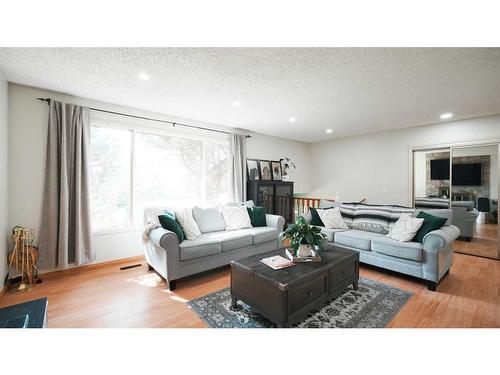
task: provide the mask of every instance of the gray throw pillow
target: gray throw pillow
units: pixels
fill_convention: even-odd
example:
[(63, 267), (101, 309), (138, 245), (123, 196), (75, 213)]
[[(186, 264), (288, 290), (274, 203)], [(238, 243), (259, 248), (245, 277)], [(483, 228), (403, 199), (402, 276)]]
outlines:
[(226, 225), (222, 214), (217, 208), (213, 207), (208, 208), (194, 207), (193, 210), (193, 216), (201, 232), (201, 233), (205, 233), (221, 231), (225, 231)]

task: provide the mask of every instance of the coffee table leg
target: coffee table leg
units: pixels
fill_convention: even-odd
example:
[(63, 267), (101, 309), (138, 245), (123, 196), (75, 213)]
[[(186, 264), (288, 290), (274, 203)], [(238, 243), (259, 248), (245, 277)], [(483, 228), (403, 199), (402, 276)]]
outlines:
[(353, 289), (357, 291), (358, 289), (358, 280), (356, 280), (353, 284)]
[(237, 299), (235, 295), (233, 293), (231, 296), (231, 308), (235, 308), (236, 307)]

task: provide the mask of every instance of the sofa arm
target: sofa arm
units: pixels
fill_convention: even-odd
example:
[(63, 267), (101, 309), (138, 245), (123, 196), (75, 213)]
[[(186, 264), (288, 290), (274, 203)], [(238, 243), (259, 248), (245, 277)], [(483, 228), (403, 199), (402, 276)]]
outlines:
[(177, 235), (173, 232), (165, 229), (161, 227), (154, 229), (150, 232), (149, 237), (151, 241), (152, 241), (154, 245), (162, 247), (166, 250), (171, 249), (175, 249), (178, 251), (179, 247), (179, 243)]
[(180, 251), (178, 238), (176, 234), (163, 228), (160, 227), (152, 230), (149, 234), (149, 241), (145, 248), (146, 254), (146, 259), (149, 265), (155, 269), (160, 274), (169, 282), (178, 279), (179, 277)]
[(424, 250), (432, 252), (436, 252), (452, 244), (454, 240), (458, 238), (460, 234), (460, 230), (456, 226), (452, 225), (446, 225), (437, 230), (432, 231), (425, 235), (423, 240), (423, 244)]
[(276, 215), (266, 214), (266, 226), (276, 228), (280, 234), (283, 230), (283, 229), (285, 222), (284, 218), (282, 216)]

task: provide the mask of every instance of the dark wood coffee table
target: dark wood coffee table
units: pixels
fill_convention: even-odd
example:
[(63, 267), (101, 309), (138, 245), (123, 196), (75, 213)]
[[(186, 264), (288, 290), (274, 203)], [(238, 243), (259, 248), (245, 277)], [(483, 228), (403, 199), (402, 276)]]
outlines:
[(357, 291), (359, 276), (359, 252), (340, 248), (329, 244), (320, 254), (322, 258), (322, 263), (298, 263), (294, 266), (278, 270), (274, 270), (259, 261), (264, 258), (276, 255), (283, 255), (286, 259), (285, 248), (231, 262), (231, 281), (232, 307), (235, 307), (238, 300), (243, 301), (259, 313), (273, 322), (279, 327), (287, 327), (296, 322), (313, 310), (320, 307), (328, 300), (337, 297), (350, 283)]

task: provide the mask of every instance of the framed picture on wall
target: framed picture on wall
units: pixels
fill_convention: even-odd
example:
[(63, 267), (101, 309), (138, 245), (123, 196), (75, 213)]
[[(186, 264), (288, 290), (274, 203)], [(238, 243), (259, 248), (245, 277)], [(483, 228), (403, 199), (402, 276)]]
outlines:
[(265, 160), (259, 160), (259, 163), (261, 180), (265, 181), (266, 180), (272, 180), (272, 170), (271, 161)]
[(272, 176), (273, 180), (277, 181), (281, 181), (282, 179), (281, 163), (278, 161), (273, 161), (271, 162), (272, 170)]
[(260, 180), (259, 173), (258, 165), (258, 161), (254, 159), (247, 159), (247, 173), (248, 179), (249, 181), (253, 181)]

